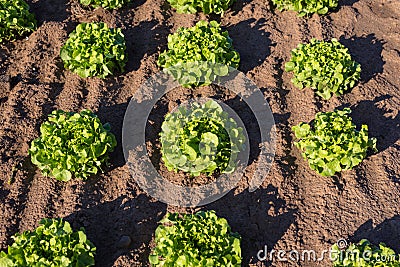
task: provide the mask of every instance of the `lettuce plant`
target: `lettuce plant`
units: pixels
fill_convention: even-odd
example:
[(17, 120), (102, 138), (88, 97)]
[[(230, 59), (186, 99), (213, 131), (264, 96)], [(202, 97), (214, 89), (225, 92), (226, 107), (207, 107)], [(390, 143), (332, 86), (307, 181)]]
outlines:
[(294, 72), (294, 77), (292, 81), (295, 86), (301, 89), (305, 87), (309, 87), (315, 90), (317, 95), (325, 99), (331, 98), (333, 94), (337, 95), (341, 95), (347, 90), (352, 88), (360, 78), (361, 69), (360, 64), (352, 60), (347, 48), (341, 44), (335, 39), (326, 42), (313, 39), (307, 44), (299, 44), (297, 48), (291, 51), (291, 60), (285, 64), (285, 70), (289, 72)]
[(126, 46), (123, 34), (120, 29), (111, 29), (104, 23), (83, 23), (78, 25), (74, 31), (69, 36), (69, 38), (66, 43), (61, 49), (61, 53), (60, 54), (66, 68), (76, 73), (81, 77), (84, 78), (96, 76), (97, 77), (103, 78), (114, 73), (114, 71), (123, 71), (127, 60), (125, 54)]
[(107, 9), (116, 9), (120, 8), (127, 3), (131, 1), (129, 0), (80, 0), (80, 3), (83, 5), (87, 6), (91, 6), (95, 8), (100, 7)]
[(201, 11), (206, 14), (210, 14), (211, 13), (223, 15), (223, 14), (235, 0), (179, 0), (168, 0), (171, 6), (176, 9), (178, 13), (196, 13), (197, 11)]
[(49, 115), (48, 120), (41, 125), (40, 130), (40, 137), (32, 141), (29, 152), (33, 164), (37, 165), (44, 175), (49, 175), (61, 181), (67, 181), (74, 177), (82, 179), (86, 179), (90, 176), (98, 173), (101, 169), (102, 165), (107, 164), (109, 158), (108, 154), (113, 151), (116, 145), (116, 141), (115, 136), (111, 133), (109, 124), (102, 125), (99, 119), (91, 111), (85, 110), (79, 113), (67, 112), (59, 110), (53, 112)]
[(224, 267), (230, 266), (237, 267), (241, 267), (241, 259), (240, 236), (236, 233), (232, 233), (229, 225), (226, 219), (217, 217), (214, 211), (201, 211), (195, 214), (188, 214), (180, 215), (176, 213), (170, 214), (169, 212), (161, 222), (155, 233), (155, 247), (149, 257), (150, 264), (154, 267), (160, 266), (169, 267), (177, 266), (184, 267), (199, 267), (203, 266)]
[(208, 22), (204, 21), (200, 21), (194, 27), (188, 28), (179, 28), (177, 32), (168, 36), (168, 49), (160, 54), (158, 60), (158, 65), (175, 78), (182, 85), (186, 87), (212, 84), (217, 77), (226, 76), (229, 72), (229, 67), (237, 68), (239, 64), (240, 58), (239, 54), (233, 49), (232, 41), (227, 31), (222, 31), (219, 23), (215, 21)]
[(380, 243), (379, 246), (372, 245), (368, 240), (364, 239), (358, 243), (349, 245), (347, 249), (343, 250), (340, 249), (337, 244), (333, 245), (331, 250), (332, 254), (333, 267), (400, 267), (400, 255), (397, 255), (394, 250), (388, 247), (383, 243)]
[(7, 41), (12, 41), (23, 35), (33, 32), (36, 28), (36, 20), (34, 14), (30, 13), (28, 4), (23, 0), (0, 0), (0, 43)]
[(192, 104), (190, 108), (180, 107), (177, 111), (167, 114), (165, 120), (162, 125), (162, 130), (160, 134), (162, 160), (169, 171), (173, 170), (177, 172), (179, 170), (189, 173), (193, 176), (197, 176), (203, 173), (210, 175), (215, 172), (226, 173), (232, 173), (235, 169), (235, 163), (238, 153), (244, 148), (245, 140), (242, 127), (238, 127), (234, 119), (228, 117), (228, 113), (224, 111), (217, 102), (211, 100), (202, 105), (196, 102)]
[(44, 219), (40, 221), (40, 226), (33, 231), (26, 231), (21, 234), (17, 234), (13, 236), (14, 242), (11, 246), (9, 246), (7, 252), (0, 252), (0, 266), (5, 267), (20, 267), (24, 266), (37, 267), (50, 267), (54, 266), (61, 267), (79, 267), (94, 266), (94, 256), (96, 249), (92, 243), (87, 238), (84, 229), (77, 231), (73, 231), (69, 223), (60, 219)]
[(302, 152), (303, 157), (308, 160), (310, 168), (316, 171), (323, 176), (332, 176), (337, 172), (344, 170), (348, 170), (359, 164), (364, 159), (369, 148), (376, 150), (376, 138), (368, 138), (368, 126), (363, 124), (359, 132), (349, 116), (352, 111), (348, 108), (344, 108), (346, 109), (323, 113), (321, 112), (316, 114), (315, 119), (311, 125), (303, 122), (293, 127), (296, 138), (300, 139), (295, 144)]
[(279, 11), (285, 10), (289, 10), (298, 12), (299, 16), (303, 16), (308, 15), (315, 13), (322, 15), (328, 13), (329, 9), (335, 9), (338, 5), (338, 0), (271, 0), (276, 6)]

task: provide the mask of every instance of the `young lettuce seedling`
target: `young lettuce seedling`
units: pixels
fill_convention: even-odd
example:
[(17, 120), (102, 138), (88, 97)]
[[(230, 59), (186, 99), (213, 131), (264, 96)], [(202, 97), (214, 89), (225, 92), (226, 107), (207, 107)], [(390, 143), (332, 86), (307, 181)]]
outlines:
[(125, 54), (126, 46), (124, 36), (120, 29), (111, 29), (104, 23), (83, 23), (78, 25), (74, 31), (69, 36), (69, 38), (66, 43), (61, 49), (60, 55), (65, 67), (76, 73), (82, 78), (95, 77), (105, 78), (106, 76), (111, 75), (116, 71), (123, 72), (127, 59)]
[(149, 257), (150, 264), (154, 267), (169, 266), (204, 267), (208, 266), (219, 267), (224, 267), (228, 266), (235, 267), (241, 267), (241, 258), (240, 235), (231, 232), (231, 229), (226, 219), (218, 217), (214, 211), (201, 211), (194, 214), (188, 214), (168, 213), (163, 220), (160, 221), (161, 225), (156, 229), (155, 236), (155, 241), (156, 245)]
[(130, 2), (130, 0), (80, 0), (80, 3), (83, 5), (87, 6), (91, 6), (95, 8), (100, 7), (107, 9), (116, 9), (120, 8), (124, 5)]
[(190, 13), (192, 14), (200, 11), (206, 14), (215, 13), (213, 14), (218, 14), (222, 16), (227, 9), (236, 1), (234, 0), (167, 0), (172, 7), (176, 9), (177, 13)]
[(108, 164), (109, 153), (113, 151), (116, 145), (116, 141), (115, 137), (110, 131), (110, 126), (107, 124), (103, 125), (97, 117), (91, 111), (85, 110), (79, 113), (67, 112), (59, 110), (50, 114), (48, 120), (41, 125), (40, 130), (40, 137), (32, 141), (29, 152), (33, 164), (37, 165), (44, 175), (49, 175), (60, 181), (68, 181), (74, 177), (76, 178), (85, 179), (102, 171), (102, 165)]
[(296, 11), (300, 17), (305, 16), (311, 15), (314, 13), (321, 15), (327, 14), (330, 9), (335, 9), (338, 5), (338, 0), (271, 0), (276, 6), (279, 11), (286, 10)]
[(292, 81), (295, 86), (301, 89), (308, 87), (314, 89), (316, 94), (325, 99), (329, 99), (334, 95), (342, 95), (348, 90), (354, 87), (360, 77), (361, 69), (360, 64), (352, 60), (347, 48), (334, 39), (327, 42), (313, 39), (307, 44), (299, 44), (298, 47), (291, 52), (292, 58), (285, 64), (285, 71), (294, 72), (294, 77)]
[(349, 245), (345, 250), (341, 250), (337, 244), (332, 246), (332, 255), (333, 267), (376, 267), (380, 266), (385, 267), (400, 267), (400, 255), (397, 255), (394, 250), (388, 247), (384, 243), (380, 243), (378, 247), (370, 243), (367, 239), (363, 239), (358, 243), (354, 243)]
[(294, 134), (298, 140), (295, 144), (302, 152), (303, 157), (308, 161), (310, 168), (316, 171), (321, 175), (326, 176), (332, 176), (337, 172), (344, 170), (349, 170), (358, 165), (366, 156), (367, 150), (371, 148), (376, 151), (376, 138), (368, 138), (368, 126), (363, 124), (359, 132), (349, 116), (352, 111), (348, 108), (344, 108), (346, 109), (323, 113), (317, 113), (315, 119), (311, 125), (303, 122), (293, 127)]
[(82, 267), (95, 266), (94, 256), (96, 248), (87, 238), (83, 228), (78, 231), (73, 231), (69, 223), (60, 219), (44, 219), (40, 221), (40, 226), (33, 231), (27, 231), (13, 236), (14, 242), (11, 246), (9, 246), (7, 252), (0, 252), (0, 266), (5, 267), (35, 266)]
[(162, 159), (166, 167), (171, 171), (176, 171), (181, 170), (195, 176), (197, 176), (203, 173), (210, 175), (216, 172), (223, 173), (230, 173), (235, 171), (237, 155), (244, 148), (245, 140), (242, 127), (238, 127), (234, 119), (228, 117), (228, 113), (224, 111), (217, 102), (211, 100), (202, 105), (195, 103), (188, 109), (181, 107), (176, 111), (167, 115), (162, 125), (162, 130), (160, 134), (161, 144)]
[(34, 14), (29, 12), (29, 5), (23, 0), (0, 0), (0, 43), (3, 43), (5, 41), (13, 41), (20, 37), (32, 32), (36, 29), (37, 23)]
[(185, 87), (209, 85), (215, 81), (217, 77), (222, 77), (229, 74), (229, 68), (238, 68), (240, 60), (239, 54), (234, 50), (231, 39), (226, 31), (222, 31), (219, 23), (215, 21), (208, 22), (204, 21), (200, 21), (194, 27), (188, 28), (179, 28), (177, 32), (168, 36), (168, 49), (160, 54), (157, 63), (167, 73), (176, 79), (181, 85)]

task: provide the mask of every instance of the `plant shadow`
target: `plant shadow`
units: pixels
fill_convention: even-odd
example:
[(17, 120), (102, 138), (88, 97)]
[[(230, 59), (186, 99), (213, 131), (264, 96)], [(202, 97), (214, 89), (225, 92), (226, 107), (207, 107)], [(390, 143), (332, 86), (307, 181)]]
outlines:
[(235, 1), (230, 8), (231, 9), (227, 11), (229, 12), (230, 10), (233, 14), (231, 15), (236, 15), (241, 11), (243, 10), (243, 7), (250, 3), (251, 3), (252, 0), (237, 0), (239, 1)]
[(170, 32), (167, 26), (163, 25), (159, 25), (159, 22), (155, 20), (149, 21), (142, 21), (136, 26), (130, 26), (122, 32), (125, 36), (127, 51), (129, 55), (129, 59), (126, 65), (125, 70), (127, 72), (136, 71), (140, 68), (143, 58), (147, 56), (151, 56), (158, 51), (163, 50), (166, 46), (165, 40)]
[(231, 108), (232, 108), (239, 117), (243, 123), (246, 129), (248, 136), (250, 148), (250, 153), (247, 165), (248, 166), (257, 160), (260, 153), (261, 135), (259, 125), (255, 116), (251, 109), (241, 97), (237, 95), (233, 98), (227, 99), (225, 101), (218, 96), (212, 97), (222, 101)]
[(266, 20), (264, 19), (257, 20), (253, 18), (241, 22), (237, 24), (227, 27), (230, 36), (233, 40), (233, 44), (234, 48), (240, 55), (240, 64), (239, 69), (244, 72), (247, 72), (262, 64), (266, 58), (270, 55), (270, 49), (271, 41), (269, 37), (270, 33), (263, 30)]
[(146, 143), (149, 142), (152, 144), (151, 148), (148, 147), (148, 149), (151, 149), (150, 154), (150, 158), (153, 165), (159, 172), (160, 170), (160, 164), (162, 164), (161, 157), (162, 157), (160, 147), (161, 145), (159, 141), (159, 135), (161, 132), (161, 127), (164, 120), (169, 111), (168, 106), (168, 100), (164, 97), (159, 101), (157, 102), (150, 113), (148, 120), (146, 124), (145, 137)]
[[(140, 256), (134, 259), (136, 263), (140, 262), (140, 266), (146, 266), (148, 262), (148, 257), (150, 253), (150, 243), (155, 230), (158, 226), (158, 222), (165, 214), (166, 208), (166, 204), (152, 201), (146, 196), (142, 194), (133, 198), (125, 196), (121, 196), (114, 200), (102, 203), (92, 206), (92, 201), (87, 202), (82, 204), (82, 208), (66, 217), (66, 221), (70, 222), (74, 230), (84, 226), (89, 240), (94, 243), (97, 249), (95, 258), (96, 266), (103, 267), (114, 266), (115, 261), (122, 255), (133, 251)], [(128, 236), (131, 240), (131, 245), (124, 247), (120, 247), (118, 243), (122, 236)]]
[(361, 64), (361, 79), (363, 82), (367, 82), (378, 74), (383, 73), (383, 67), (385, 63), (382, 57), (383, 46), (384, 42), (376, 38), (374, 33), (369, 35), (360, 37), (354, 36), (348, 39), (340, 36), (340, 42), (349, 49), (349, 51), (352, 56), (353, 60)]
[(400, 243), (398, 242), (400, 239), (400, 215), (397, 215), (385, 220), (381, 223), (374, 227), (373, 228), (373, 223), (372, 219), (368, 220), (357, 229), (355, 233), (351, 236), (350, 241), (355, 243), (360, 241), (362, 239), (367, 239), (375, 245), (379, 245), (380, 242), (385, 243), (389, 247), (396, 251), (398, 253), (400, 253)]
[(5, 184), (5, 181), (4, 180), (0, 180), (0, 201), (2, 201), (3, 202), (9, 194), (10, 192), (11, 191), (7, 189), (4, 184)]
[(124, 7), (123, 8), (121, 12), (123, 16), (124, 14), (124, 12), (131, 12), (133, 8), (134, 9), (135, 9), (139, 7), (145, 3), (147, 1), (145, 0), (134, 0), (136, 1), (131, 1)]
[[(261, 188), (256, 191), (251, 193), (247, 190), (235, 196), (232, 191), (219, 200), (204, 207), (203, 210), (215, 210), (218, 215), (227, 219), (231, 227), (233, 232), (238, 232), (242, 238), (242, 244), (241, 242), (243, 260), (242, 265), (247, 266), (259, 262), (256, 254), (266, 246), (271, 250), (282, 237), (295, 220), (297, 210), (293, 208), (288, 208), (285, 201), (279, 197), (278, 189), (270, 184), (267, 188)], [(269, 267), (271, 262), (266, 262)]]
[(47, 21), (63, 22), (69, 18), (70, 14), (67, 9), (69, 5), (69, 1), (65, 0), (51, 0), (35, 1), (29, 0), (31, 1), (27, 1), (30, 7), (30, 11), (35, 14), (37, 20), (39, 25), (40, 25)]
[(360, 0), (340, 0), (339, 2), (339, 6), (351, 6)]
[(342, 105), (337, 109), (341, 109), (345, 107), (350, 107), (352, 111), (351, 116), (358, 129), (364, 124), (368, 125), (369, 132), (369, 136), (377, 138), (377, 147), (378, 151), (383, 151), (392, 146), (400, 139), (400, 113), (393, 117), (385, 115), (394, 111), (381, 108), (376, 105), (382, 101), (389, 100), (394, 97), (388, 94), (379, 96), (372, 100), (364, 100), (360, 102), (353, 106), (346, 104)]
[(98, 116), (103, 123), (109, 123), (111, 126), (111, 132), (116, 136), (117, 145), (113, 152), (110, 155), (110, 163), (112, 165), (108, 168), (111, 170), (125, 165), (125, 160), (123, 152), (122, 143), (122, 134), (123, 122), (128, 103), (121, 104), (113, 105), (110, 106), (100, 105), (99, 109), (97, 113)]
[(16, 207), (17, 212), (14, 218), (13, 223), (4, 226), (4, 233), (7, 238), (6, 245), (10, 245), (14, 242), (11, 236), (19, 231), (20, 224), (22, 220), (22, 216), (17, 216), (25, 210), (28, 198), (28, 194), (34, 178), (36, 171), (36, 166), (33, 165), (29, 156), (25, 157), (20, 157), (13, 160), (14, 164), (15, 170), (12, 170), (12, 173), (9, 178), (12, 186), (17, 186), (19, 191), (18, 197), (12, 198), (8, 198), (10, 190), (3, 188), (4, 181), (1, 182), (0, 199), (3, 203), (3, 204), (7, 203), (6, 207)]
[(282, 172), (283, 176), (285, 180), (290, 180), (289, 176), (290, 177), (294, 177), (295, 174), (298, 167), (296, 163), (296, 158), (291, 154), (293, 149), (293, 138), (291, 129), (288, 123), (288, 121), (291, 116), (291, 112), (281, 114), (273, 113), (276, 124), (282, 135), (284, 154), (280, 157), (276, 157), (275, 160), (278, 164)]
[[(398, 173), (394, 170), (389, 167), (390, 166), (385, 166), (385, 170), (389, 177), (392, 181), (392, 182), (400, 184), (400, 177)], [(399, 145), (395, 145), (395, 148), (398, 150), (396, 151), (400, 151), (400, 147)]]

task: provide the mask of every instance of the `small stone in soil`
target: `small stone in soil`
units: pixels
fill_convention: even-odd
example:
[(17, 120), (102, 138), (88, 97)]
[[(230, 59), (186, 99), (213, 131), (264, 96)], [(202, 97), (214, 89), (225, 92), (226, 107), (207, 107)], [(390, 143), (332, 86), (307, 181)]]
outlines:
[(122, 236), (119, 241), (117, 245), (119, 248), (123, 248), (128, 247), (131, 243), (131, 238), (128, 236)]

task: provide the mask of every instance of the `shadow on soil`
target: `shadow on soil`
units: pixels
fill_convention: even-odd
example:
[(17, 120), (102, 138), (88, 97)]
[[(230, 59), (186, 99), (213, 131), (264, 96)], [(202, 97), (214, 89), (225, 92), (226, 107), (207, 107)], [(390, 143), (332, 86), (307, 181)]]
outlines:
[(7, 189), (6, 190), (5, 185), (4, 185), (7, 180), (6, 181), (0, 180), (0, 201), (3, 202), (6, 198), (10, 192), (11, 191)]
[(170, 32), (167, 26), (161, 25), (155, 19), (150, 21), (142, 21), (136, 26), (130, 26), (122, 32), (124, 33), (126, 42), (127, 50), (126, 50), (129, 55), (129, 60), (126, 65), (125, 70), (127, 72), (135, 71), (140, 68), (142, 59), (146, 56), (150, 56), (158, 51), (163, 51), (166, 46), (166, 41), (167, 37)]
[[(389, 166), (385, 166), (385, 170), (387, 174), (392, 181), (392, 182), (400, 184), (400, 178), (398, 173)], [(400, 146), (395, 145), (395, 146), (398, 152), (399, 150), (400, 152)]]
[(367, 82), (378, 74), (383, 72), (383, 67), (385, 63), (383, 60), (382, 55), (383, 46), (384, 42), (376, 38), (374, 34), (370, 34), (366, 36), (356, 37), (356, 36), (346, 39), (344, 37), (340, 37), (340, 42), (349, 49), (349, 51), (352, 56), (353, 60), (361, 64), (361, 79), (363, 82)]
[[(395, 112), (394, 111), (377, 107), (381, 101), (389, 100), (394, 97), (388, 94), (386, 95), (379, 96), (372, 100), (364, 100), (353, 106), (346, 104), (342, 105), (337, 109), (342, 109), (346, 107), (350, 107), (352, 111), (351, 116), (357, 129), (361, 129), (361, 125), (365, 124), (368, 125), (368, 135), (377, 139), (377, 148), (379, 152), (384, 151), (390, 147), (394, 147), (400, 149), (395, 143), (400, 139), (400, 116), (398, 113), (394, 118), (386, 114)], [(367, 176), (364, 169), (360, 168), (356, 168), (356, 179), (362, 190), (373, 199), (374, 195), (371, 190)], [(385, 166), (386, 171), (389, 175), (391, 180), (396, 183), (400, 183), (398, 176), (394, 171)]]
[(243, 259), (242, 266), (248, 266), (248, 264), (258, 262), (257, 255), (258, 251), (264, 249), (265, 244), (271, 250), (281, 238), (290, 226), (295, 220), (296, 209), (288, 209), (284, 200), (280, 198), (276, 187), (270, 185), (266, 188), (263, 188), (251, 193), (246, 190), (236, 196), (231, 192), (221, 199), (204, 207), (204, 210), (215, 210), (218, 215), (227, 219), (231, 227), (233, 232), (238, 232), (242, 238), (242, 243), (241, 243)]
[(67, 19), (70, 15), (67, 10), (69, 5), (69, 1), (65, 0), (45, 0), (41, 1), (27, 1), (30, 7), (30, 11), (35, 14), (37, 20), (39, 25), (46, 21), (51, 21), (62, 22)]
[[(165, 215), (166, 205), (159, 202), (153, 202), (147, 197), (142, 194), (134, 198), (130, 198), (123, 196), (111, 201), (92, 206), (91, 203), (84, 203), (82, 209), (72, 214), (65, 218), (75, 230), (85, 226), (88, 239), (92, 241), (97, 248), (95, 260), (98, 267), (106, 267), (113, 266), (118, 257), (129, 252), (135, 252), (141, 259), (134, 259), (141, 262), (142, 266), (146, 266), (150, 249), (149, 245), (159, 220)], [(129, 236), (132, 241), (129, 247), (119, 248), (118, 243), (122, 236)]]
[[(129, 251), (141, 256), (134, 262), (140, 262), (142, 267), (147, 265), (151, 241), (159, 220), (165, 215), (167, 206), (159, 202), (153, 202), (143, 194), (133, 198), (122, 196), (114, 200), (95, 205), (97, 201), (90, 198), (83, 202), (80, 210), (73, 213), (65, 218), (75, 230), (85, 226), (88, 238), (97, 246), (96, 261), (96, 266), (103, 267), (112, 266), (121, 255), (125, 255)], [(242, 237), (242, 244), (243, 266), (258, 262), (257, 253), (266, 246), (271, 250), (295, 220), (296, 209), (288, 209), (284, 200), (280, 199), (277, 188), (270, 185), (266, 188), (260, 189), (253, 193), (245, 191), (238, 195), (229, 194), (220, 200), (204, 207), (208, 210), (215, 210), (219, 216), (226, 218), (234, 231), (239, 233)], [(128, 247), (120, 248), (118, 243), (122, 236), (131, 236), (132, 243)], [(271, 264), (267, 262), (267, 267)]]
[[(233, 15), (237, 15), (239, 12), (243, 11), (243, 7), (250, 3), (251, 3), (252, 0), (237, 0), (239, 1), (235, 1), (230, 8), (231, 12), (232, 10)], [(228, 11), (229, 13), (229, 10)]]
[[(9, 178), (11, 181), (11, 187), (15, 183), (18, 187), (18, 193), (19, 193), (17, 198), (10, 198), (6, 199), (10, 191), (6, 189), (0, 189), (1, 193), (1, 197), (0, 199), (10, 211), (14, 210), (14, 222), (5, 226), (5, 236), (7, 236), (6, 244), (10, 246), (13, 242), (11, 236), (18, 232), (19, 228), (22, 218), (21, 213), (25, 210), (29, 191), (36, 172), (36, 168), (31, 162), (30, 156), (24, 158), (19, 158), (15, 160), (15, 169)], [(19, 175), (17, 175), (16, 171), (23, 172)]]
[(241, 22), (237, 24), (228, 27), (227, 29), (231, 38), (233, 39), (233, 46), (240, 55), (240, 62), (239, 71), (247, 72), (262, 64), (266, 58), (266, 57), (270, 55), (270, 49), (271, 41), (269, 37), (270, 33), (267, 32), (263, 29), (265, 25), (266, 20), (264, 19), (257, 20), (253, 18)]
[(289, 118), (291, 117), (291, 112), (280, 114), (274, 113), (274, 117), (276, 124), (278, 130), (282, 136), (283, 144), (282, 144), (284, 149), (283, 152), (284, 154), (280, 157), (277, 156), (275, 159), (279, 166), (282, 172), (284, 179), (290, 179), (290, 177), (293, 177), (298, 167), (296, 163), (296, 158), (292, 154), (293, 149), (294, 149), (292, 132), (290, 127), (288, 123)]
[(111, 132), (115, 135), (117, 142), (117, 146), (114, 151), (110, 155), (110, 162), (111, 164), (110, 169), (114, 169), (123, 166), (125, 163), (122, 146), (122, 134), (123, 122), (126, 110), (128, 106), (128, 103), (124, 103), (122, 104), (113, 105), (109, 106), (105, 106), (101, 105), (98, 110), (97, 114), (101, 121), (105, 123), (109, 123), (111, 126)]
[(400, 215), (397, 215), (389, 219), (386, 219), (381, 223), (375, 227), (373, 227), (373, 223), (372, 218), (360, 226), (350, 239), (350, 241), (354, 242), (358, 242), (362, 239), (368, 239), (372, 243), (376, 245), (382, 242), (388, 246), (393, 249), (398, 253), (400, 253), (400, 243), (398, 242), (400, 239)]
[(400, 113), (393, 117), (388, 116), (387, 113), (392, 113), (394, 110), (386, 110), (378, 107), (377, 105), (379, 102), (387, 100), (393, 98), (393, 96), (387, 94), (387, 95), (378, 96), (373, 100), (364, 100), (360, 102), (353, 106), (350, 106), (346, 104), (339, 107), (339, 109), (346, 107), (350, 107), (352, 110), (351, 117), (353, 118), (353, 122), (357, 125), (357, 129), (360, 129), (361, 125), (364, 124), (368, 125), (369, 132), (369, 136), (377, 138), (377, 148), (379, 151), (383, 151), (392, 146), (400, 139)]
[(163, 98), (157, 102), (150, 113), (146, 127), (145, 133), (146, 143), (151, 141), (152, 147), (150, 158), (153, 165), (157, 170), (160, 170), (160, 164), (162, 164), (161, 159), (161, 151), (159, 148), (160, 144), (159, 139), (159, 134), (161, 131), (161, 127), (165, 117), (169, 110), (168, 107), (168, 99)]
[(132, 9), (135, 9), (142, 5), (147, 1), (145, 0), (135, 0), (137, 1), (132, 1), (127, 4), (125, 5), (127, 6), (124, 6), (122, 11), (121, 12), (122, 16), (123, 14), (124, 16), (125, 12), (132, 12)]
[(339, 7), (342, 6), (351, 6), (360, 0), (340, 0), (339, 3)]
[[(241, 97), (237, 96), (222, 102), (226, 103), (225, 104), (232, 108), (242, 121), (246, 129), (248, 135), (250, 146), (250, 153), (248, 163), (248, 165), (252, 164), (253, 162), (257, 160), (260, 153), (261, 135), (259, 125), (255, 116), (250, 107), (243, 101)], [(219, 97), (212, 97), (217, 99)]]

